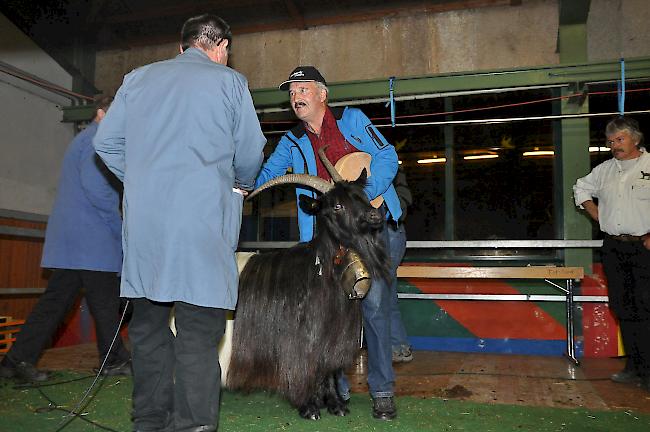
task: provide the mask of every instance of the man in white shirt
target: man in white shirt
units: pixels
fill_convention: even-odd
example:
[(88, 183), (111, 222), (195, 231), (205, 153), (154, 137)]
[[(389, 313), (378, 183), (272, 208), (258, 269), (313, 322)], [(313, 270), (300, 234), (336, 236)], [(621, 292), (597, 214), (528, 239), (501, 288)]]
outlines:
[(598, 165), (585, 177), (578, 179), (573, 189), (576, 205), (585, 210), (599, 225), (605, 236), (602, 249), (602, 261), (608, 284), (609, 306), (619, 320), (624, 348), (628, 356), (625, 369), (611, 376), (612, 381), (626, 383), (637, 383), (646, 390), (650, 392), (650, 156), (641, 145), (644, 137), (635, 119), (620, 117), (609, 122), (606, 128), (607, 143), (614, 157)]

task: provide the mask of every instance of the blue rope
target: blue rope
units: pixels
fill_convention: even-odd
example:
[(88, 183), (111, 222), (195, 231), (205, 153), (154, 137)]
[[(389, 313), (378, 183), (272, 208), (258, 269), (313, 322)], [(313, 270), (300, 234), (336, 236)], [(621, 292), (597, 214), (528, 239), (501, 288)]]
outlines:
[(624, 107), (625, 101), (625, 63), (623, 58), (620, 59), (621, 71), (621, 80), (617, 82), (618, 96), (618, 104), (619, 116), (624, 116), (625, 111)]

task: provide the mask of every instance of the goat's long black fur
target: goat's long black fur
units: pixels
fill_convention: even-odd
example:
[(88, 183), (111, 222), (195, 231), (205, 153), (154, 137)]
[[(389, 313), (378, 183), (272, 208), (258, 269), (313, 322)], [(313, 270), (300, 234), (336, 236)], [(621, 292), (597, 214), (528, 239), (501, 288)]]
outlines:
[(231, 359), (227, 381), (228, 388), (249, 391), (257, 389), (272, 390), (284, 396), (306, 418), (318, 418), (318, 408), (326, 406), (332, 414), (344, 415), (337, 403), (334, 378), (338, 372), (352, 365), (358, 352), (361, 320), (360, 301), (348, 299), (341, 285), (334, 259), (341, 246), (355, 250), (365, 263), (373, 279), (380, 278), (389, 279), (389, 261), (378, 231), (383, 225), (383, 215), (370, 205), (363, 188), (366, 179), (365, 172), (354, 182), (337, 182), (334, 188), (316, 200), (301, 196), (301, 205), (305, 210), (316, 214), (316, 234), (311, 242), (298, 244), (292, 248), (255, 255), (247, 263), (240, 276), (239, 299), (235, 316)]

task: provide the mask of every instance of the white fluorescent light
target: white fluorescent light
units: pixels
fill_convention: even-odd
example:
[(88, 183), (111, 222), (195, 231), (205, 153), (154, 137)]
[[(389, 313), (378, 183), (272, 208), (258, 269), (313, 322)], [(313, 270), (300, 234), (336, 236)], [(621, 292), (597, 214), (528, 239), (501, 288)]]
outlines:
[(531, 151), (523, 152), (523, 156), (552, 156), (554, 155), (554, 151), (542, 151), (539, 150), (535, 151)]
[(432, 158), (430, 159), (423, 159), (417, 160), (417, 163), (420, 164), (441, 163), (445, 163), (446, 162), (446, 158)]
[(611, 148), (607, 147), (594, 147), (590, 146), (589, 148), (589, 152), (609, 152)]
[(497, 154), (485, 154), (481, 155), (474, 155), (464, 156), (463, 159), (465, 160), (469, 160), (488, 159), (497, 158), (500, 156)]

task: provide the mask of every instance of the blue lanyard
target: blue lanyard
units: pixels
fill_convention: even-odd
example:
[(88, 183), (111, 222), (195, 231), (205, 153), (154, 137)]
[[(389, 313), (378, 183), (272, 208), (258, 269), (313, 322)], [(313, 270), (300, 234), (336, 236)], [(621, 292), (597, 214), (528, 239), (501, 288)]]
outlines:
[(386, 105), (390, 105), (391, 117), (391, 123), (392, 127), (395, 127), (395, 111), (394, 90), (394, 82), (395, 78), (394, 76), (389, 78), (389, 101)]
[(621, 78), (618, 82), (618, 104), (619, 116), (624, 116), (625, 111), (624, 107), (625, 101), (625, 63), (623, 58), (620, 59), (621, 73)]

